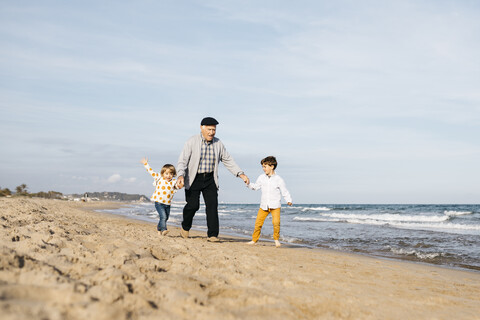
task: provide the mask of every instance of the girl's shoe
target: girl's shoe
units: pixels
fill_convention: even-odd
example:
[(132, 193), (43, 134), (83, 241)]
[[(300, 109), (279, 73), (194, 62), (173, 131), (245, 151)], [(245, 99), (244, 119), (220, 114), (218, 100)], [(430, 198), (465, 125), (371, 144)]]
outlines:
[(281, 247), (281, 242), (280, 244), (279, 240), (275, 240), (275, 246), (277, 247)]

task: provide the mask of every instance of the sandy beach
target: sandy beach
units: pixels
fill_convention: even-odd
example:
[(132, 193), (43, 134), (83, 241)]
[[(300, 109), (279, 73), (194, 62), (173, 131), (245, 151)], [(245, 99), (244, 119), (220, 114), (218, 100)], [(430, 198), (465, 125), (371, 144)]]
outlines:
[(204, 233), (192, 232), (189, 239), (180, 238), (178, 229), (170, 227), (170, 234), (166, 237), (158, 236), (154, 224), (92, 211), (101, 208), (112, 208), (122, 204), (112, 203), (83, 203), (36, 199), (0, 198), (0, 311), (1, 319), (480, 319), (480, 273), (456, 270), (406, 262), (386, 260), (332, 251), (289, 246), (277, 248), (270, 242), (261, 242), (256, 246), (248, 246), (245, 239), (220, 235), (221, 243), (208, 243)]

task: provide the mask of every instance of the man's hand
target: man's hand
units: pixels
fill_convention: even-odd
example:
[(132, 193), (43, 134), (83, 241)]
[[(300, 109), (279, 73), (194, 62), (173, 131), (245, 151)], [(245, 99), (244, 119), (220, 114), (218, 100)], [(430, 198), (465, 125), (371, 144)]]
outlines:
[(176, 187), (178, 189), (180, 189), (184, 187), (184, 176), (180, 176), (177, 178)]
[(250, 184), (250, 180), (249, 180), (248, 176), (244, 175), (246, 174), (241, 174), (239, 177), (244, 181), (246, 185), (249, 185)]

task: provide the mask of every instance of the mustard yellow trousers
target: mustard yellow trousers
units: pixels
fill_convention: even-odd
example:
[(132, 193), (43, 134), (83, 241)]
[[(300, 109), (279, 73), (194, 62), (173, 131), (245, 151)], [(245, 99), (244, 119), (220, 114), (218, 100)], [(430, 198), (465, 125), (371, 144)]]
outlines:
[(272, 216), (272, 221), (274, 233), (273, 238), (275, 240), (279, 240), (280, 230), (280, 208), (264, 210), (260, 208), (257, 214), (254, 230), (252, 237), (252, 241), (257, 242), (260, 236), (261, 230), (263, 226), (265, 220), (270, 212)]

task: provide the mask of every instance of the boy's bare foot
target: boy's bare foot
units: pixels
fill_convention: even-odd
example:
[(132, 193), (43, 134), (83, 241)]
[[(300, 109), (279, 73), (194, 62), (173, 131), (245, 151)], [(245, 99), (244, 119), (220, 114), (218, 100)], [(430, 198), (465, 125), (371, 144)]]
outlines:
[(250, 245), (256, 245), (256, 242), (252, 241), (251, 241), (246, 244)]
[(169, 230), (165, 230), (161, 232), (162, 236), (166, 236), (169, 232)]
[(279, 240), (275, 240), (275, 246), (277, 247), (281, 247), (281, 242), (280, 244)]

